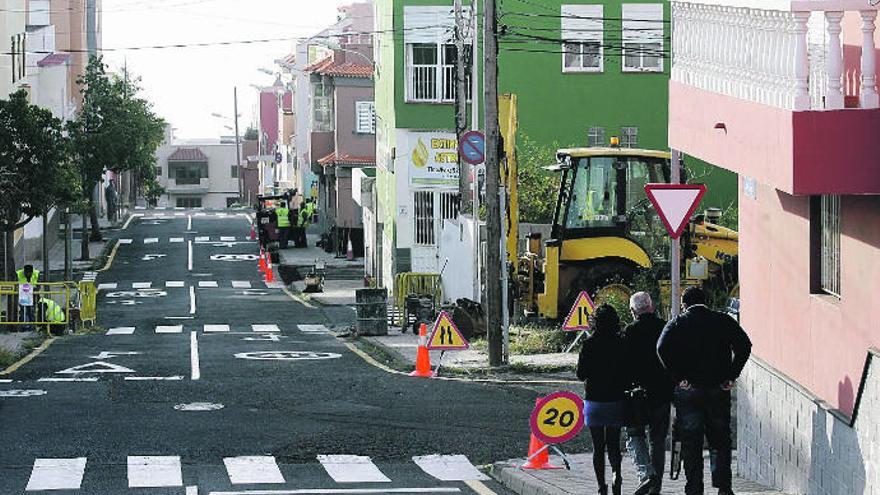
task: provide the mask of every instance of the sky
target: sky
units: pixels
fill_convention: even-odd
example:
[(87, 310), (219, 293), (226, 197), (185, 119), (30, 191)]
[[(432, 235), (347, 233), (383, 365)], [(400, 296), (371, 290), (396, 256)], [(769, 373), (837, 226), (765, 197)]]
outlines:
[[(105, 51), (105, 61), (115, 70), (127, 64), (130, 74), (141, 78), (142, 95), (154, 103), (154, 110), (175, 128), (175, 137), (183, 139), (213, 138), (234, 133), (225, 126), (232, 126), (233, 106), (233, 87), (238, 88), (241, 133), (254, 122), (258, 90), (251, 85), (268, 86), (274, 82), (274, 76), (260, 72), (260, 68), (275, 69), (274, 60), (293, 52), (294, 38), (312, 35), (335, 22), (338, 5), (346, 2), (338, 0), (103, 0), (103, 48), (110, 49), (176, 44), (209, 43), (246, 40), (289, 38), (289, 41), (221, 46)], [(227, 119), (212, 117), (212, 113), (223, 114)]]

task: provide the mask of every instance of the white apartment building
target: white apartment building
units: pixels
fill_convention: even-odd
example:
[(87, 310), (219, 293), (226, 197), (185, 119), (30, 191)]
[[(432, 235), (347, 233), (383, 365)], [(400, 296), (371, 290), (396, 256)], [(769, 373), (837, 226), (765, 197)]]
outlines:
[(167, 190), (158, 201), (158, 206), (194, 208), (223, 209), (237, 202), (239, 198), (239, 174), (237, 165), (236, 146), (234, 138), (224, 138), (215, 140), (206, 139), (198, 140), (168, 140), (157, 151), (156, 169), (158, 182)]

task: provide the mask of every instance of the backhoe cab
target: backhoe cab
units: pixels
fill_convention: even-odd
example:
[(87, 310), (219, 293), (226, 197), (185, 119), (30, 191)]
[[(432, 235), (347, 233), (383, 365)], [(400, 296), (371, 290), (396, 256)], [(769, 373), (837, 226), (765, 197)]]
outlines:
[[(531, 239), (527, 252), (518, 259), (517, 268), (520, 302), (528, 312), (550, 319), (565, 317), (580, 291), (587, 291), (598, 302), (612, 297), (627, 298), (633, 292), (635, 275), (642, 269), (666, 267), (669, 262), (669, 238), (643, 187), (649, 183), (668, 183), (670, 173), (670, 152), (610, 147), (566, 149), (557, 152), (557, 164), (548, 168), (562, 173), (550, 238), (546, 240), (543, 259), (536, 239)], [(735, 269), (737, 232), (707, 222), (702, 216), (691, 223), (683, 240), (689, 275), (694, 272), (691, 284), (717, 277), (718, 270), (727, 275), (734, 274), (734, 280), (724, 282), (735, 285)], [(668, 271), (662, 278), (669, 279)]]

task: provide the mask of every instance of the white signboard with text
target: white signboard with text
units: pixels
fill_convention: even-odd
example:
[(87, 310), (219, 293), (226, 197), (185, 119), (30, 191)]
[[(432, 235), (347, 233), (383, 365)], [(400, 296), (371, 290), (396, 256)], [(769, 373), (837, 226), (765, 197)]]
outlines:
[(409, 162), (409, 169), (410, 185), (415, 186), (457, 186), (458, 180), (458, 166), (457, 162), (458, 150), (458, 143), (454, 133), (442, 132), (409, 132), (407, 136), (407, 154), (403, 159)]

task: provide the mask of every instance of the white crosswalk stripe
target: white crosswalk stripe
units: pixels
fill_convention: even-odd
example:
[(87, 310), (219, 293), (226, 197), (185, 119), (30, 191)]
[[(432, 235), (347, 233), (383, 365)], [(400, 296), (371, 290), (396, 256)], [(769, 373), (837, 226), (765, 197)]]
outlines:
[(214, 324), (205, 324), (204, 327), (204, 332), (208, 333), (217, 332), (230, 332), (230, 325)]
[(116, 283), (102, 283), (98, 285), (98, 290), (113, 290), (117, 288), (118, 284)]
[(282, 282), (264, 282), (267, 287), (267, 288), (274, 289), (284, 289), (286, 285)]
[(427, 456), (419, 456), (413, 457), (413, 461), (426, 473), (439, 480), (444, 481), (469, 481), (474, 480), (483, 481), (491, 479), (475, 468), (465, 455), (429, 455)]
[(183, 486), (180, 457), (176, 456), (129, 456), (127, 461), (128, 467), (128, 480), (130, 488), (178, 487)]
[(218, 282), (214, 281), (199, 281), (198, 286), (201, 288), (217, 288), (218, 286)]
[(159, 334), (182, 333), (182, 325), (160, 325), (155, 327), (155, 333)]
[(171, 243), (182, 243), (184, 242), (184, 238), (180, 237), (173, 237), (169, 239), (170, 244)]
[(232, 281), (232, 287), (234, 288), (249, 289), (252, 287), (250, 281)]
[(392, 482), (389, 478), (382, 473), (369, 457), (364, 456), (346, 455), (319, 455), (317, 458), (328, 474), (338, 483), (360, 483), (383, 482)]
[(130, 335), (134, 333), (136, 328), (134, 327), (114, 327), (116, 328), (111, 328), (107, 331), (106, 335)]
[(231, 484), (284, 484), (285, 480), (273, 456), (241, 456), (235, 457), (224, 458), (224, 462)]
[(147, 289), (151, 288), (152, 284), (151, 282), (138, 282), (132, 284), (132, 288), (135, 289)]
[(325, 325), (316, 325), (300, 324), (297, 325), (299, 330), (305, 333), (329, 333), (329, 331)]
[(166, 281), (165, 283), (165, 287), (168, 288), (181, 288), (185, 286), (185, 283), (182, 281)]
[(35, 459), (27, 486), (25, 491), (59, 490), (76, 490), (80, 489), (86, 465), (87, 458), (75, 458), (71, 459)]
[(118, 242), (119, 244), (124, 245), (131, 244), (133, 243), (133, 239), (119, 239)]
[(281, 331), (277, 325), (271, 324), (255, 324), (251, 325), (253, 332), (279, 332)]
[(145, 238), (144, 240), (144, 244), (155, 244), (159, 242), (158, 238)]
[(236, 241), (236, 237), (232, 236), (221, 236), (220, 239), (221, 242), (231, 242)]
[(207, 242), (211, 239), (209, 237), (205, 236), (198, 236), (200, 237), (196, 237), (195, 240), (197, 242)]

